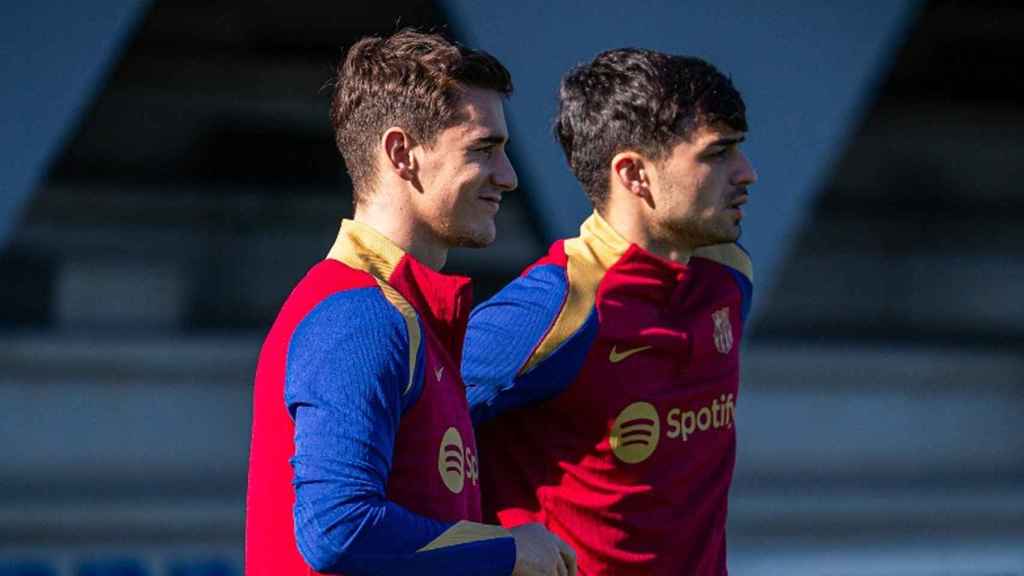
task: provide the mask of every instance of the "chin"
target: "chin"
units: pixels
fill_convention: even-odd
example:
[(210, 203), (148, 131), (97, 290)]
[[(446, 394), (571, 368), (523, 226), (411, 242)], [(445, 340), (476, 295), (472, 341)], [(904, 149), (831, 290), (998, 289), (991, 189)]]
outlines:
[(489, 237), (474, 236), (462, 238), (456, 246), (466, 248), (484, 248), (490, 245), (494, 242), (495, 238), (493, 235)]
[(723, 230), (707, 235), (704, 241), (701, 245), (707, 246), (720, 244), (735, 243), (741, 237), (741, 229), (737, 228), (731, 230)]
[(723, 243), (736, 242), (742, 234), (742, 225), (738, 222), (730, 222), (729, 224), (716, 231), (715, 235), (718, 239), (716, 243)]
[(483, 248), (492, 244), (496, 238), (496, 231), (492, 224), (489, 228), (468, 229), (457, 231), (448, 239), (448, 243), (453, 247), (472, 248)]

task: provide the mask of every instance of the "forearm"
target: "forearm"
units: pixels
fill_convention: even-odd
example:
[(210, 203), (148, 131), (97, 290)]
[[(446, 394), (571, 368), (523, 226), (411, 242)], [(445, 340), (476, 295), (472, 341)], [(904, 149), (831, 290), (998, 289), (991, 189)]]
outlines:
[(297, 491), (296, 512), (296, 536), (299, 549), (308, 563), (318, 572), (340, 572), (353, 576), (364, 574), (415, 574), (422, 576), (441, 574), (507, 575), (511, 573), (515, 560), (515, 547), (510, 534), (501, 527), (467, 522), (445, 523), (417, 515), (388, 500), (354, 497), (334, 499), (311, 490), (301, 490)]

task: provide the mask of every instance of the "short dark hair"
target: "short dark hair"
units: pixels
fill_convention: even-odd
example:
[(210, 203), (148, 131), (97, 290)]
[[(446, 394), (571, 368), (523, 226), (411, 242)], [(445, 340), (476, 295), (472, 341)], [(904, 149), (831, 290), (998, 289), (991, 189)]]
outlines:
[(384, 131), (393, 126), (401, 127), (420, 143), (430, 145), (438, 133), (460, 121), (457, 111), (462, 92), (468, 87), (490, 89), (507, 96), (513, 91), (510, 73), (495, 57), (483, 51), (470, 49), (436, 34), (404, 29), (388, 37), (366, 37), (351, 46), (337, 68), (330, 113), (337, 146), (343, 157), (354, 186), (355, 203), (366, 193), (375, 175), (373, 150)]
[(602, 52), (592, 62), (574, 67), (562, 79), (559, 97), (559, 108), (554, 131), (572, 170), (596, 208), (602, 208), (608, 196), (609, 165), (615, 154), (625, 150), (634, 150), (657, 160), (663, 159), (676, 144), (690, 138), (698, 127), (723, 123), (736, 130), (747, 131), (745, 104), (729, 78), (700, 58), (666, 54), (649, 50), (626, 48)]

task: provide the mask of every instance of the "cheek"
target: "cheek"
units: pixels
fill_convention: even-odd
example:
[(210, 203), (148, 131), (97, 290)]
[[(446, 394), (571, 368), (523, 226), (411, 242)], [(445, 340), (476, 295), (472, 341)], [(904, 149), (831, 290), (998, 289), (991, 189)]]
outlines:
[(443, 166), (442, 169), (436, 172), (434, 181), (436, 189), (451, 202), (455, 202), (469, 179), (472, 171), (468, 164), (457, 162), (452, 162)]
[(475, 196), (483, 184), (486, 180), (486, 172), (480, 165), (471, 163), (463, 165), (460, 168), (453, 176), (449, 184), (455, 188), (459, 196)]
[(471, 209), (472, 200), (476, 197), (479, 187), (475, 185), (475, 170), (468, 169), (465, 165), (446, 173), (445, 177), (439, 178), (433, 191), (435, 199), (432, 203), (434, 208), (434, 217), (439, 220), (446, 220)]
[(701, 200), (703, 183), (699, 176), (691, 173), (681, 173), (664, 190), (662, 201), (670, 213), (678, 216), (699, 209), (702, 204)]
[(700, 206), (705, 209), (710, 210), (717, 208), (722, 204), (724, 187), (724, 180), (713, 173), (706, 176), (699, 184), (695, 201)]

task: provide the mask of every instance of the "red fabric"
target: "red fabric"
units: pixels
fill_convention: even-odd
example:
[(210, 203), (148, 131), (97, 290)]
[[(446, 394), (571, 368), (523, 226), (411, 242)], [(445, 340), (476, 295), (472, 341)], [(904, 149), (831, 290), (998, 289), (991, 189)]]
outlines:
[[(483, 490), (490, 509), (506, 527), (536, 520), (545, 524), (576, 548), (581, 575), (725, 575), (725, 530), (728, 494), (735, 458), (734, 410), (738, 390), (741, 292), (725, 267), (696, 257), (687, 266), (663, 260), (633, 245), (605, 275), (595, 295), (599, 318), (599, 333), (576, 380), (563, 393), (539, 405), (504, 414), (481, 428)], [(622, 410), (639, 401), (653, 406), (659, 427), (656, 446), (646, 459), (628, 464), (615, 456), (609, 436)], [(692, 413), (694, 430), (684, 439), (678, 429), (683, 413)], [(617, 362), (611, 362), (612, 353), (650, 346)], [(726, 426), (725, 401), (732, 403), (733, 411)], [(731, 337), (731, 346), (725, 354), (716, 347), (716, 332), (722, 350)]]
[(378, 286), (373, 277), (333, 260), (324, 260), (311, 269), (287, 299), (267, 337), (260, 353), (254, 386), (253, 421), (248, 480), (245, 551), (247, 576), (293, 576), (316, 574), (304, 561), (295, 544), (293, 512), (295, 497), (289, 460), (294, 452), (294, 425), (288, 413), (284, 400), (285, 367), (289, 343), (294, 330), (308, 312), (328, 296), (341, 290)]
[(441, 274), (406, 255), (398, 264), (387, 281), (417, 310), (427, 329), (431, 331), (441, 344), (440, 351), (451, 356), (457, 367), (460, 363), (462, 346), (469, 314), (472, 308), (472, 287), (469, 279), (461, 276)]
[[(459, 367), (462, 344), (472, 303), (471, 286), (468, 278), (441, 274), (406, 255), (398, 264), (388, 281), (419, 312), (423, 327), (423, 339), (427, 345), (424, 366), (424, 387), (421, 397), (402, 417), (399, 432), (400, 442), (396, 442), (388, 493), (390, 499), (419, 514), (448, 522), (467, 520), (478, 521), (482, 520), (476, 441)], [(464, 476), (463, 486), (459, 494), (453, 494), (440, 478), (438, 448), (448, 427), (456, 427), (461, 440)]]
[[(469, 280), (439, 274), (405, 255), (388, 281), (413, 307), (421, 318), (424, 353), (423, 386), (418, 401), (404, 413), (397, 435), (387, 490), (389, 499), (418, 514), (444, 521), (482, 520), (476, 458), (476, 443), (459, 369), (448, 343), (457, 339), (456, 358), (459, 352), (471, 302)], [(295, 497), (289, 460), (294, 452), (294, 426), (284, 402), (285, 369), (290, 339), (299, 322), (320, 302), (338, 291), (379, 286), (373, 276), (333, 260), (326, 260), (314, 266), (287, 299), (264, 344), (259, 360), (254, 391), (253, 426), (248, 484), (245, 551), (247, 576), (304, 576), (316, 574), (303, 560), (295, 544), (293, 510)], [(457, 429), (461, 438), (466, 472), (463, 487), (456, 493), (446, 486), (439, 471), (439, 447), (449, 426)]]
[(564, 250), (564, 240), (558, 240), (551, 245), (547, 254), (526, 268), (520, 275), (525, 277), (535, 267), (552, 264), (565, 268), (568, 260)]

